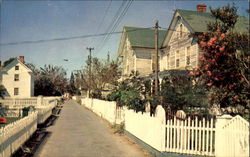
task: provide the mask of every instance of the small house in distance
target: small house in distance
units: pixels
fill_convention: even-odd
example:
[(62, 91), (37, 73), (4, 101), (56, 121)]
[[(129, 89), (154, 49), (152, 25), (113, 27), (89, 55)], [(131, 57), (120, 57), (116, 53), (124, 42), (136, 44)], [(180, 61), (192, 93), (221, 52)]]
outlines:
[(26, 98), (34, 96), (34, 78), (32, 70), (30, 69), (25, 65), (24, 56), (20, 56), (20, 57), (15, 59), (11, 62), (1, 69), (0, 74), (0, 81), (6, 90), (4, 96), (5, 97), (22, 98)]
[[(120, 42), (118, 52), (118, 56), (123, 58), (122, 59), (122, 74), (123, 78), (125, 78), (130, 75), (131, 71), (135, 71), (139, 72), (140, 76), (146, 76), (152, 73), (152, 55), (155, 51), (155, 42), (154, 29), (152, 28), (146, 28), (132, 27), (124, 26), (123, 31)], [(158, 45), (159, 47), (162, 43), (166, 33), (167, 32), (163, 30), (159, 30), (159, 41)]]

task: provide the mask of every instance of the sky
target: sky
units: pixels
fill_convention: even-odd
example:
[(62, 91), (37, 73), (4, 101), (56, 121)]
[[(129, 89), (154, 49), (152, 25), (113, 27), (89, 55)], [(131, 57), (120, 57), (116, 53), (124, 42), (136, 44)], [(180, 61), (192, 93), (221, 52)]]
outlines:
[[(109, 52), (112, 59), (116, 59), (121, 33), (112, 34), (105, 44), (101, 44), (106, 36), (100, 36), (80, 38), (68, 40), (64, 40), (35, 43), (31, 43), (11, 45), (4, 45), (7, 43), (29, 41), (48, 40), (58, 38), (64, 38), (78, 36), (94, 35), (98, 34), (107, 33), (107, 30), (114, 24), (113, 20), (124, 1), (87, 1), (83, 0), (73, 1), (69, 0), (65, 1), (53, 0), (32, 0), (0, 0), (0, 59), (2, 62), (12, 57), (25, 56), (25, 61), (34, 64), (38, 67), (42, 67), (46, 64), (61, 66), (66, 70), (69, 76), (72, 71), (82, 69), (89, 54), (87, 47), (93, 47), (92, 56), (102, 59), (106, 59)], [(172, 1), (168, 0), (164, 1), (144, 1), (134, 0), (131, 4), (115, 31), (122, 31), (123, 26), (148, 27), (153, 27), (156, 20), (159, 20), (160, 27), (164, 28), (168, 28), (172, 18), (175, 9), (196, 10), (196, 5), (201, 3), (205, 4), (209, 7), (215, 8), (234, 3), (238, 8), (238, 13), (244, 16), (249, 16), (246, 11), (249, 5), (247, 0), (230, 0), (224, 1), (220, 0), (214, 1), (196, 1), (178, 0)]]

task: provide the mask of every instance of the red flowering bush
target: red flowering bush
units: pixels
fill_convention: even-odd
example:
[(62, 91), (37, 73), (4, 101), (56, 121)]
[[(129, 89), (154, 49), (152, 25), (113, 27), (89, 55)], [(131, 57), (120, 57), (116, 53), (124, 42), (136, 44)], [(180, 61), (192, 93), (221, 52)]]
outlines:
[(0, 124), (4, 124), (7, 123), (7, 122), (6, 118), (0, 118)]
[(202, 53), (199, 59), (199, 67), (189, 73), (190, 75), (200, 77), (204, 83), (206, 85), (211, 88), (211, 94), (209, 99), (212, 104), (219, 104), (223, 108), (231, 106), (235, 107), (238, 106), (244, 107), (244, 109), (250, 109), (249, 100), (249, 91), (250, 91), (248, 78), (249, 74), (250, 57), (249, 56), (249, 34), (236, 33), (232, 31), (237, 20), (238, 16), (236, 13), (237, 11), (236, 7), (227, 6), (220, 8), (211, 10), (212, 15), (216, 18), (216, 22), (208, 24), (208, 32), (202, 33), (198, 35), (198, 42)]

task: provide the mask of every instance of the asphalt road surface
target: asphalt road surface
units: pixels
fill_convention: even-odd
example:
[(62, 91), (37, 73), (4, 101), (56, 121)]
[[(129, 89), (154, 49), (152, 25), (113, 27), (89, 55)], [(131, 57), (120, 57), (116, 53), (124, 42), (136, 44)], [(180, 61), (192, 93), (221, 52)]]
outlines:
[(146, 157), (150, 156), (149, 154), (136, 144), (123, 135), (113, 134), (114, 130), (112, 130), (108, 123), (100, 118), (90, 111), (81, 106), (74, 101), (70, 100), (64, 104), (60, 116), (56, 122), (55, 125), (51, 126), (47, 129), (51, 134), (44, 143), (39, 150), (36, 156), (41, 157)]

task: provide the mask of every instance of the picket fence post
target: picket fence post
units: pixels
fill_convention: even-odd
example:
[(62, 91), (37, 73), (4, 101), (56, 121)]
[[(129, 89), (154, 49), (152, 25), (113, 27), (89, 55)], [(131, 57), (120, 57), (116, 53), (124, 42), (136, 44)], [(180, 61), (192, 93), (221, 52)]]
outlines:
[(159, 126), (160, 124), (160, 131), (159, 136), (161, 137), (159, 142), (160, 146), (159, 144), (160, 151), (165, 151), (166, 149), (166, 144), (165, 146), (166, 140), (166, 117), (164, 108), (160, 105), (158, 105), (156, 109), (156, 116), (158, 119), (160, 123)]
[(226, 155), (224, 153), (226, 152), (225, 148), (227, 144), (225, 143), (226, 139), (226, 132), (223, 131), (222, 127), (229, 121), (233, 118), (232, 116), (228, 115), (223, 115), (221, 116), (217, 116), (216, 119), (216, 123), (215, 140), (215, 156), (218, 157), (222, 157)]
[(37, 99), (37, 105), (39, 106), (43, 105), (43, 96), (38, 96)]

